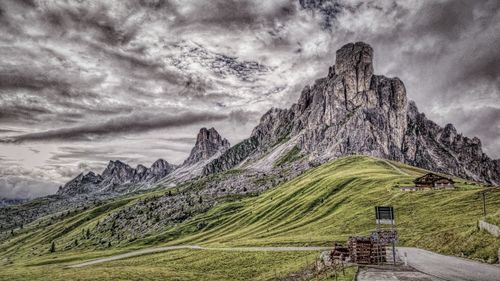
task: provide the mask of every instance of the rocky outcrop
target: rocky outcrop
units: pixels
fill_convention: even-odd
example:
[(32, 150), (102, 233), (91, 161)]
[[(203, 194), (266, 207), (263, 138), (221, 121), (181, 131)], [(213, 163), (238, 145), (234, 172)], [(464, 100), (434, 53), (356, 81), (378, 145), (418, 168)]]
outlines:
[(438, 172), (450, 174), (478, 181), (481, 181), (497, 185), (500, 184), (500, 166), (497, 160), (491, 160), (486, 154), (482, 152), (481, 142), (477, 137), (469, 138), (458, 133), (452, 124), (448, 124), (443, 128), (431, 121), (427, 119), (423, 113), (419, 113), (415, 104), (411, 102), (409, 107), (407, 119), (407, 124), (403, 146), (404, 161), (415, 166), (421, 167)]
[(230, 146), (230, 144), (227, 140), (222, 138), (216, 130), (213, 127), (209, 129), (201, 128), (197, 136), (196, 142), (188, 158), (184, 161), (183, 165), (192, 165), (200, 161), (209, 159), (216, 154), (225, 152)]
[(260, 123), (253, 131), (250, 138), (231, 148), (204, 168), (204, 173), (208, 174), (229, 169), (235, 166), (265, 158), (287, 142), (295, 142), (290, 147), (298, 147), (302, 155), (306, 156), (301, 161), (321, 162), (346, 155), (360, 154), (398, 161), (427, 169), (470, 179), (496, 184), (500, 184), (500, 169), (497, 161), (493, 161), (482, 152), (480, 140), (476, 138), (471, 139), (458, 134), (452, 125), (448, 125), (443, 128), (426, 118), (424, 114), (420, 113), (414, 103), (407, 99), (405, 86), (400, 79), (375, 75), (373, 68), (373, 49), (367, 44), (359, 42), (347, 44), (337, 51), (335, 65), (330, 67), (327, 77), (316, 80), (313, 86), (307, 86), (302, 92), (298, 102), (287, 109), (271, 109), (261, 118)]
[(158, 160), (154, 162), (146, 175), (146, 181), (156, 181), (164, 177), (172, 172), (175, 168), (176, 167), (170, 164), (166, 161), (162, 159), (158, 159)]
[(247, 158), (256, 152), (259, 142), (256, 137), (251, 137), (239, 143), (235, 146), (230, 149), (220, 157), (215, 159), (209, 163), (204, 167), (202, 172), (205, 174), (210, 174), (224, 171), (229, 169), (244, 161)]
[(86, 174), (82, 173), (58, 189), (57, 194), (60, 195), (73, 195), (78, 194), (89, 193), (95, 191), (98, 187), (98, 186), (103, 180), (102, 176), (97, 175), (93, 172), (89, 172)]
[(229, 149), (230, 145), (228, 141), (220, 136), (220, 134), (213, 128), (207, 129), (202, 127), (197, 136), (197, 140), (189, 156), (182, 165), (177, 167), (170, 164), (166, 161), (162, 159), (158, 159), (148, 168), (140, 164), (134, 168), (125, 163), (118, 160), (110, 161), (104, 170), (101, 175), (90, 172), (87, 174), (81, 174), (60, 188), (57, 193), (59, 195), (69, 195), (112, 192), (117, 193), (125, 193), (142, 188), (146, 188), (159, 181), (166, 178), (172, 182), (184, 181), (200, 175), (202, 170), (208, 162), (213, 160)]
[(105, 169), (102, 174), (103, 181), (105, 185), (117, 185), (126, 183), (132, 181), (137, 171), (133, 168), (126, 164), (118, 160), (114, 161), (110, 161)]
[[(129, 166), (129, 165), (118, 160), (110, 161), (101, 175), (90, 172), (85, 175), (82, 173), (58, 189), (57, 195), (66, 195), (87, 194), (97, 192), (113, 192), (119, 190), (122, 192), (127, 191), (126, 185), (133, 185), (129, 191), (135, 189), (138, 184), (145, 184), (146, 185), (154, 183), (172, 172), (176, 168), (161, 158), (153, 163), (151, 167), (147, 168), (142, 165), (138, 165), (135, 169)], [(122, 187), (121, 189), (117, 187)]]
[(207, 167), (205, 166), (219, 157), (230, 148), (230, 144), (226, 139), (222, 138), (218, 132), (213, 128), (207, 129), (205, 128), (201, 128), (197, 136), (195, 145), (194, 145), (188, 158), (172, 173), (161, 182), (166, 185), (174, 185), (203, 175), (203, 170)]

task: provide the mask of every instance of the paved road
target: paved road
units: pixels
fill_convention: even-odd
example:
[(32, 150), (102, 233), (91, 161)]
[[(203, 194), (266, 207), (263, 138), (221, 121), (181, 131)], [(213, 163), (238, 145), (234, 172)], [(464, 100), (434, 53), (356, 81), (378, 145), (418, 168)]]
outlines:
[(103, 258), (96, 259), (81, 263), (67, 266), (70, 268), (79, 268), (101, 263), (134, 257), (143, 255), (156, 253), (180, 249), (209, 250), (214, 251), (268, 251), (279, 252), (286, 251), (284, 252), (297, 251), (317, 251), (330, 250), (332, 247), (242, 247), (220, 248), (212, 248), (204, 247), (193, 245), (186, 245), (182, 246), (172, 246), (152, 248), (143, 249), (127, 253), (112, 256)]
[(500, 267), (455, 257), (447, 256), (416, 248), (399, 247), (397, 250), (400, 257), (403, 258), (405, 252), (407, 255), (408, 265), (424, 273), (449, 281), (493, 281), (500, 280)]
[[(432, 252), (415, 248), (400, 247), (397, 249), (399, 257), (403, 257), (406, 252), (408, 264), (418, 271), (402, 270), (376, 270), (368, 269), (361, 271), (358, 280), (435, 280), (458, 281), (491, 281), (500, 280), (500, 267), (454, 257), (437, 254)], [(185, 245), (183, 246), (171, 246), (143, 249), (123, 254), (92, 260), (85, 262), (68, 266), (71, 268), (77, 268), (112, 261), (149, 254), (181, 249), (207, 250), (214, 251), (319, 251), (331, 249), (330, 247), (246, 247), (214, 248), (204, 247), (193, 245)]]

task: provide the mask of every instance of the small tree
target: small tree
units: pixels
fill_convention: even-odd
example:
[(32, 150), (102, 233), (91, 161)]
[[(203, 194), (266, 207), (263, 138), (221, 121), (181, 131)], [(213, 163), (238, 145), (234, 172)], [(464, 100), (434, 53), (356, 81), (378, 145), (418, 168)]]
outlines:
[(49, 251), (50, 253), (54, 253), (56, 250), (55, 242), (53, 241), (52, 241)]
[(86, 239), (90, 239), (90, 234), (91, 236), (90, 232), (90, 229), (87, 229), (86, 232)]
[(78, 246), (78, 239), (75, 239), (74, 241), (74, 245), (77, 246)]
[(200, 195), (198, 202), (200, 204), (204, 203), (203, 202), (203, 200), (201, 196)]

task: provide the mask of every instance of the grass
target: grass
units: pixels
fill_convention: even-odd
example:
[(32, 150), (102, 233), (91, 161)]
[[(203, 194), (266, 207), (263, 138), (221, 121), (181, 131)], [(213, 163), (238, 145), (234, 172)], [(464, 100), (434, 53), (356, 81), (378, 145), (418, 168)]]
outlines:
[(314, 280), (323, 281), (350, 281), (354, 280), (355, 274), (356, 276), (357, 267), (352, 267), (352, 266), (344, 269), (344, 271), (338, 272), (333, 272), (332, 270), (328, 270), (325, 272), (318, 275)]
[(144, 256), (100, 264), (85, 268), (64, 268), (56, 264), (41, 266), (5, 266), (0, 271), (0, 280), (54, 280), (174, 280), (277, 280), (286, 276), (291, 272), (298, 271), (308, 263), (312, 262), (318, 253), (313, 252), (290, 253), (286, 252), (237, 252), (215, 251), (183, 250), (174, 251)]
[[(403, 192), (396, 186), (408, 183), (427, 171), (391, 161), (396, 168), (381, 160), (362, 156), (352, 156), (339, 159), (310, 170), (293, 180), (282, 184), (255, 197), (235, 197), (224, 203), (218, 204), (207, 212), (148, 237), (106, 248), (99, 245), (85, 245), (48, 255), (51, 240), (56, 239), (56, 245), (67, 245), (85, 229), (91, 228), (106, 215), (153, 195), (148, 193), (118, 199), (110, 205), (99, 206), (65, 218), (43, 229), (36, 229), (29, 226), (21, 233), (0, 245), (0, 278), (7, 276), (32, 279), (31, 274), (57, 280), (58, 276), (82, 276), (100, 277), (100, 280), (127, 280), (127, 272), (137, 280), (160, 279), (185, 280), (196, 279), (206, 273), (208, 280), (239, 280), (237, 276), (251, 280), (262, 280), (273, 279), (274, 270), (286, 275), (299, 269), (304, 262), (302, 258), (317, 256), (317, 253), (262, 253), (196, 252), (185, 250), (140, 257), (98, 265), (85, 269), (62, 269), (62, 264), (125, 252), (135, 249), (161, 245), (196, 244), (214, 247), (241, 246), (320, 245), (332, 245), (335, 241), (344, 242), (349, 236), (367, 234), (376, 227), (374, 220), (374, 205), (394, 205), (400, 241), (398, 245), (419, 247), (446, 254), (457, 255), (489, 262), (497, 262), (497, 251), (500, 246), (500, 239), (477, 229), (477, 222), (482, 216), (481, 186), (461, 180), (456, 190), (438, 190), (415, 192)], [(488, 193), (487, 208), (492, 215), (498, 214), (500, 207), (500, 192)], [(199, 222), (206, 226), (198, 229)], [(154, 195), (166, 191), (156, 190)]]
[[(426, 172), (404, 165), (395, 163), (398, 168), (412, 176), (403, 175), (383, 161), (362, 156), (343, 158), (316, 168), (289, 182), (283, 184), (257, 197), (220, 205), (188, 222), (148, 239), (157, 242), (166, 242), (170, 244), (187, 243), (207, 244), (220, 246), (291, 245), (330, 245), (335, 241), (345, 241), (350, 235), (367, 234), (376, 227), (374, 220), (374, 205), (391, 205), (395, 207), (397, 225), (400, 235), (400, 245), (420, 247), (443, 253), (469, 257), (486, 261), (494, 261), (500, 240), (477, 229), (477, 221), (482, 215), (482, 200), (480, 196), (480, 188), (475, 187), (445, 190), (414, 192), (403, 192), (394, 187), (398, 182), (409, 181), (417, 175)], [(489, 210), (500, 210), (500, 193), (492, 193), (487, 203)], [(208, 225), (201, 231), (195, 231), (194, 226), (201, 220)]]
[(491, 210), (493, 213), (485, 217), (485, 221), (491, 224), (493, 224), (500, 227), (500, 210), (497, 209), (496, 212), (493, 210)]

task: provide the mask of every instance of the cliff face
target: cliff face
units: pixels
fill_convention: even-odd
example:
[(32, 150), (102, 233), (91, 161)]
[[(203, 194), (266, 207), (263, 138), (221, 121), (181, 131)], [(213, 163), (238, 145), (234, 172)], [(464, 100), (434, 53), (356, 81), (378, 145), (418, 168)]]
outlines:
[(197, 136), (196, 142), (188, 158), (184, 161), (183, 165), (192, 165), (200, 161), (209, 159), (210, 158), (217, 153), (221, 152), (225, 152), (230, 146), (229, 142), (221, 137), (217, 131), (213, 128), (208, 129), (204, 128), (201, 128)]
[(205, 174), (226, 170), (241, 163), (264, 157), (280, 147), (298, 147), (308, 161), (324, 161), (345, 155), (360, 154), (398, 161), (439, 172), (496, 184), (500, 183), (500, 174), (498, 161), (493, 161), (482, 152), (480, 140), (476, 138), (471, 139), (458, 134), (452, 124), (442, 128), (419, 113), (414, 103), (408, 101), (403, 82), (397, 78), (389, 78), (373, 74), (373, 49), (365, 43), (359, 42), (347, 44), (337, 51), (335, 65), (330, 67), (328, 76), (317, 80), (312, 87), (307, 86), (302, 92), (298, 102), (288, 109), (271, 109), (261, 118), (260, 123), (253, 131), (251, 137), (232, 148), (204, 168)]
[(500, 161), (491, 159), (482, 152), (481, 142), (477, 137), (469, 138), (458, 133), (452, 124), (448, 124), (443, 128), (431, 121), (427, 119), (423, 113), (419, 113), (414, 103), (410, 103), (407, 119), (407, 124), (405, 138), (403, 148), (405, 162), (413, 165), (431, 170), (498, 185), (500, 184)]

